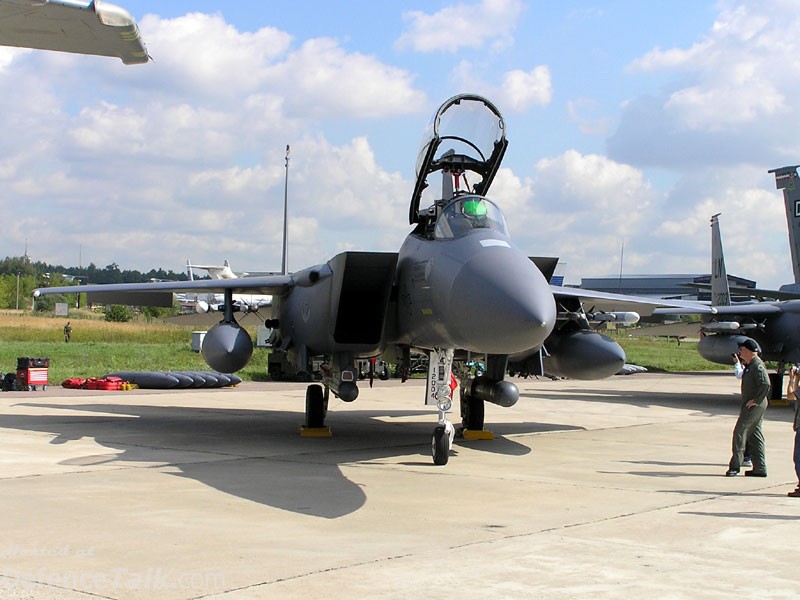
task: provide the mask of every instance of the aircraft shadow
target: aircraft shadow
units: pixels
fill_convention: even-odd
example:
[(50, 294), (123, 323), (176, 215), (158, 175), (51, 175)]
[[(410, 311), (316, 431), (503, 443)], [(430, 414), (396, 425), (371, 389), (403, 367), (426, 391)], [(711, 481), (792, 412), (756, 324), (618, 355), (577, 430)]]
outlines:
[(754, 519), (767, 520), (790, 521), (796, 521), (797, 517), (793, 515), (779, 515), (757, 512), (732, 512), (730, 513), (716, 512), (684, 511), (679, 514), (683, 514), (716, 518), (725, 518), (746, 519), (750, 520)]
[[(366, 495), (361, 486), (343, 474), (340, 465), (355, 463), (362, 465), (408, 454), (419, 454), (420, 460), (399, 464), (435, 469), (430, 457), (430, 441), (434, 424), (431, 411), (366, 411), (330, 412), (328, 421), (334, 433), (332, 438), (303, 438), (298, 435), (303, 413), (287, 411), (164, 406), (132, 404), (71, 404), (23, 403), (18, 405), (57, 410), (57, 415), (0, 415), (0, 427), (54, 434), (51, 444), (62, 444), (83, 438), (91, 438), (109, 451), (64, 460), (61, 464), (73, 466), (91, 466), (128, 463), (156, 464), (177, 469), (173, 474), (195, 480), (225, 493), (283, 510), (332, 520), (356, 511), (366, 503)], [(451, 460), (456, 460), (461, 445), (470, 444), (471, 449), (516, 457), (531, 452), (527, 446), (498, 435), (493, 442), (456, 440)], [(573, 428), (569, 426), (514, 423), (509, 430), (536, 432)], [(507, 433), (503, 424), (493, 423), (496, 429)], [(76, 410), (82, 414), (65, 415), (64, 410)], [(407, 418), (417, 416), (424, 420), (409, 422)]]

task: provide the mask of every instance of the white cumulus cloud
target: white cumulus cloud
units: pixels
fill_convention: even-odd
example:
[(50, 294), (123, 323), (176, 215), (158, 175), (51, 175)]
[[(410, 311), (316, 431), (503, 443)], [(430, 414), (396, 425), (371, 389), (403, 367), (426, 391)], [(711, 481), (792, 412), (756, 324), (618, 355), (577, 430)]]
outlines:
[(508, 46), (513, 40), (512, 35), (516, 22), (524, 7), (520, 0), (484, 0), (473, 4), (461, 3), (448, 6), (434, 13), (427, 13), (420, 11), (409, 11), (402, 16), (408, 26), (396, 43), (397, 47), (425, 53), (439, 51), (454, 53), (464, 48), (483, 48), (488, 45), (499, 47)]

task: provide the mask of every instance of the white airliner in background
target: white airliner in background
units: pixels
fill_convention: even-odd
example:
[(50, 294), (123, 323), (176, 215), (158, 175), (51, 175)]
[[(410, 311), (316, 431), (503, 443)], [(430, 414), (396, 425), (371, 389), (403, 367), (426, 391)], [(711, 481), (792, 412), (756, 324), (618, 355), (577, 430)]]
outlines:
[[(187, 258), (187, 271), (190, 281), (194, 281), (194, 270), (198, 269), (206, 271), (212, 279), (235, 279), (241, 277), (245, 277), (250, 274), (245, 272), (237, 274), (231, 269), (228, 259), (223, 260), (223, 266), (213, 265), (201, 265), (193, 264)], [(271, 306), (272, 300), (272, 295), (248, 294), (233, 294), (233, 303), (238, 306), (240, 312), (253, 312), (259, 309)], [(221, 310), (224, 300), (224, 294), (200, 294), (196, 299), (195, 310), (200, 313), (211, 311)]]

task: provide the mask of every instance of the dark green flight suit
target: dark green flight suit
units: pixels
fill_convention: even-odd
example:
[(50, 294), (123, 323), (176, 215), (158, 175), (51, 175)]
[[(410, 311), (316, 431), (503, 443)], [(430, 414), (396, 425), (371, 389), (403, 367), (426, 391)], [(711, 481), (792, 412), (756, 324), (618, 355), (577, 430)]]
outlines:
[[(762, 422), (768, 403), (770, 392), (770, 384), (768, 374), (764, 365), (760, 358), (756, 355), (745, 368), (741, 382), (741, 393), (742, 403), (739, 416), (733, 432), (732, 445), (732, 457), (728, 466), (731, 471), (739, 471), (743, 460), (745, 446), (749, 440), (753, 466), (753, 471), (759, 473), (766, 473), (764, 436), (762, 430)], [(757, 403), (752, 409), (745, 406), (751, 399)]]

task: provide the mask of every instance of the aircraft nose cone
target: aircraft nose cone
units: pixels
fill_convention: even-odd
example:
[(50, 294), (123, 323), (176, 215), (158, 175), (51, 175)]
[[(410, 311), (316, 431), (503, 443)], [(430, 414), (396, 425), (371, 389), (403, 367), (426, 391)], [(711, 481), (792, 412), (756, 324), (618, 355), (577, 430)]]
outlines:
[(539, 270), (528, 258), (512, 248), (498, 248), (476, 254), (462, 267), (453, 284), (451, 299), (452, 312), (449, 316), (461, 347), (468, 350), (493, 354), (512, 354), (540, 346), (553, 329), (556, 318), (556, 305), (548, 284)]

